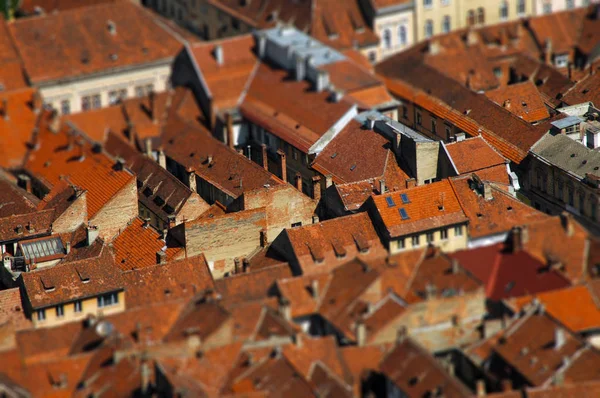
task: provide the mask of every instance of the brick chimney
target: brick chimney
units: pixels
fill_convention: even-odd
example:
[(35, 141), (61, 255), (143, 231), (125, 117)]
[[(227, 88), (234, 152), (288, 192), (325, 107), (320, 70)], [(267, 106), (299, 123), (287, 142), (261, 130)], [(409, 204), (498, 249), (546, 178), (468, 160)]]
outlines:
[(356, 337), (357, 345), (359, 346), (363, 346), (366, 344), (367, 336), (367, 331), (366, 326), (363, 320), (362, 319), (356, 322)]
[(302, 192), (302, 176), (298, 171), (295, 176), (295, 185), (298, 191)]
[(10, 119), (8, 109), (8, 99), (6, 98), (5, 97), (2, 101), (2, 115), (5, 120), (9, 120)]
[(406, 179), (406, 188), (412, 188), (416, 186), (416, 179), (414, 178), (408, 178), (410, 179)]
[(166, 257), (166, 252), (162, 250), (156, 252), (156, 258), (157, 264), (164, 264), (167, 262)]
[(565, 211), (564, 211), (560, 214), (561, 224), (567, 236), (570, 237), (572, 236), (574, 232), (574, 227), (572, 219), (571, 221), (571, 216)]
[(261, 159), (263, 168), (268, 171), (268, 163), (267, 148), (266, 144), (261, 144)]
[(31, 179), (28, 175), (24, 174), (19, 174), (18, 177), (18, 186), (22, 188), (27, 192), (30, 193), (32, 192)]
[(233, 149), (235, 145), (235, 140), (233, 128), (233, 116), (231, 113), (227, 113), (226, 116), (227, 141), (228, 146)]
[(321, 178), (320, 176), (313, 176), (312, 179), (313, 199), (317, 201), (321, 200), (321, 186), (320, 182)]
[(285, 182), (287, 182), (287, 165), (286, 154), (280, 148), (278, 151), (277, 149), (277, 154), (279, 157), (281, 173), (281, 179)]
[(196, 173), (194, 168), (190, 167), (189, 166), (186, 170), (188, 174), (188, 185), (189, 189), (193, 192), (197, 192)]
[(264, 248), (264, 247), (268, 246), (268, 236), (267, 231), (266, 229), (262, 229), (260, 232), (260, 246)]
[(158, 152), (158, 164), (164, 169), (166, 169), (166, 156), (163, 149), (161, 147)]

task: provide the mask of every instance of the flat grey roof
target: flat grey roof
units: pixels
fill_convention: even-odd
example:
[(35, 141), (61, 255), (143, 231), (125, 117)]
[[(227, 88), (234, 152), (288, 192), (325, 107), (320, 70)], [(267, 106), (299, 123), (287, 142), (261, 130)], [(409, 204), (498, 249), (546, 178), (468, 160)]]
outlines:
[(390, 126), (394, 130), (410, 138), (416, 142), (433, 142), (433, 140), (427, 137), (405, 125), (394, 120), (384, 115), (379, 112), (374, 110), (369, 110), (371, 111), (366, 111), (359, 114), (355, 117), (355, 120), (361, 123), (365, 123), (368, 117), (370, 117), (376, 121), (382, 122)]
[(568, 116), (568, 117), (552, 122), (551, 124), (555, 127), (559, 129), (563, 129), (570, 126), (581, 123), (581, 122), (585, 121), (585, 119), (578, 116)]
[(541, 158), (554, 165), (572, 173), (584, 179), (586, 173), (592, 174), (600, 177), (600, 152), (591, 149), (563, 134), (553, 135), (548, 134), (541, 139), (532, 149), (532, 153)]

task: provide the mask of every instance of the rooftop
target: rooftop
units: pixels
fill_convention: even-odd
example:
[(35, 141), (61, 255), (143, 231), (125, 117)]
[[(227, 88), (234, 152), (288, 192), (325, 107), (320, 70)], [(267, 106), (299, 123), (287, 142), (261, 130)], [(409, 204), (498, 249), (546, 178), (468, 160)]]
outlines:
[(478, 137), (468, 138), (464, 140), (445, 144), (446, 149), (451, 158), (456, 170), (460, 174), (464, 174), (500, 165), (505, 165), (506, 159), (495, 150), (483, 137), (477, 136)]
[(583, 179), (588, 173), (600, 178), (600, 152), (592, 150), (580, 143), (562, 134), (552, 135), (548, 134), (532, 148), (532, 152), (535, 156), (543, 159), (551, 164), (577, 176), (578, 178)]
[(500, 106), (505, 108), (515, 115), (530, 123), (537, 122), (549, 118), (550, 115), (539, 92), (534, 83), (530, 81), (518, 83), (484, 92), (486, 96)]

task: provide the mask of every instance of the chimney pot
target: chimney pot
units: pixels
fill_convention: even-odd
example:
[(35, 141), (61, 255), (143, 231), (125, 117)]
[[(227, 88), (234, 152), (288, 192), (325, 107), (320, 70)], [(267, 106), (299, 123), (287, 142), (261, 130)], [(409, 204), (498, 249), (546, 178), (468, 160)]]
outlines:
[(302, 192), (302, 176), (298, 171), (295, 176), (295, 184), (298, 191)]
[(87, 230), (87, 245), (89, 246), (93, 244), (99, 235), (99, 231), (97, 227), (95, 226), (88, 225)]
[(166, 252), (162, 250), (156, 252), (156, 258), (157, 264), (165, 264), (166, 262)]
[(366, 343), (367, 335), (367, 331), (366, 326), (363, 320), (359, 320), (356, 325), (356, 338), (358, 346), (364, 346)]
[(560, 327), (556, 327), (555, 330), (555, 336), (554, 341), (556, 350), (559, 350), (565, 345), (566, 341), (566, 333), (564, 329)]
[(319, 298), (319, 285), (318, 280), (314, 279), (311, 283), (311, 294), (313, 299), (316, 300)]
[(261, 149), (262, 165), (264, 169), (268, 171), (268, 163), (267, 148), (266, 144), (261, 144)]
[(476, 387), (477, 397), (485, 397), (487, 394), (486, 389), (486, 385), (484, 380), (480, 379), (478, 379), (476, 383)]
[(279, 157), (281, 173), (281, 179), (285, 182), (287, 182), (287, 165), (286, 154), (280, 149), (276, 151)]
[(267, 230), (263, 229), (260, 232), (260, 246), (264, 248), (267, 246), (268, 246), (268, 239)]
[(69, 240), (67, 243), (66, 241), (65, 250), (65, 254), (69, 254), (71, 250), (71, 243)]
[(214, 56), (216, 61), (218, 65), (222, 65), (224, 62), (224, 56), (223, 47), (219, 44), (220, 45), (216, 45), (214, 49)]
[(312, 179), (313, 195), (313, 199), (317, 201), (321, 200), (321, 182), (320, 184), (321, 177), (319, 176), (313, 176)]

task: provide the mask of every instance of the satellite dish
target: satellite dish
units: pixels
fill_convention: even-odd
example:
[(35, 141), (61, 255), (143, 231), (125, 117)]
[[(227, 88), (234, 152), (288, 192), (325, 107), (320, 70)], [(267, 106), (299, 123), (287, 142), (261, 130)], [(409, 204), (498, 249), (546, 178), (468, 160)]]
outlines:
[(97, 334), (102, 337), (105, 338), (109, 336), (113, 332), (114, 328), (112, 324), (110, 322), (106, 321), (101, 321), (96, 324), (96, 325), (95, 329)]

